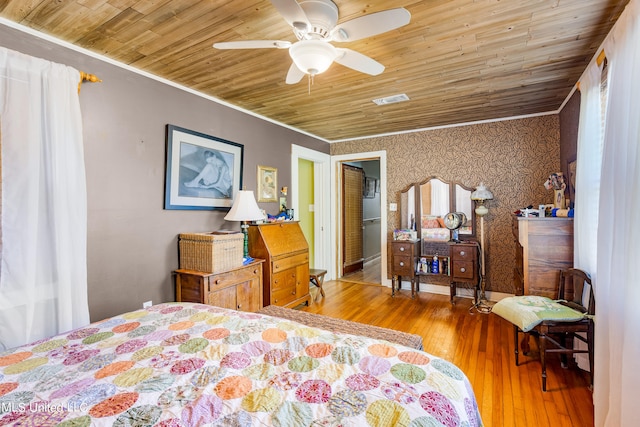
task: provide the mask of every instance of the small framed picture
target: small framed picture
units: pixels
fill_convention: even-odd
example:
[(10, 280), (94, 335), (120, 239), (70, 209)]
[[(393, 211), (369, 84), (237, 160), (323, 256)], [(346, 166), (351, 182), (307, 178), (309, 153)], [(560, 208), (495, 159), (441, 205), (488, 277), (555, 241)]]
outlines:
[(257, 170), (257, 180), (258, 202), (278, 202), (277, 195), (277, 168), (258, 165)]
[(229, 209), (232, 205), (236, 193), (240, 190), (242, 183), (243, 145), (172, 125), (167, 125), (166, 146), (165, 190), (165, 209), (183, 209), (198, 210)]
[(375, 198), (376, 188), (376, 179), (368, 177), (365, 177), (364, 190), (364, 195), (363, 193), (364, 198)]

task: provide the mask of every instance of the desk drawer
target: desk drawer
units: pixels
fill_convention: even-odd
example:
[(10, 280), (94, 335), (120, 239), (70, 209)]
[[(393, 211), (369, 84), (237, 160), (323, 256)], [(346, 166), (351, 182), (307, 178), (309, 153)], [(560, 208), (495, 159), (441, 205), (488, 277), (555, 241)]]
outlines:
[(410, 256), (415, 245), (414, 243), (409, 241), (405, 242), (394, 241), (392, 246), (392, 250), (394, 257), (402, 256), (405, 255)]
[(468, 245), (463, 246), (451, 245), (451, 256), (454, 262), (457, 261), (472, 261), (476, 259), (476, 246), (466, 246)]
[(454, 261), (452, 264), (452, 269), (451, 273), (452, 277), (452, 280), (472, 280), (474, 277), (474, 265), (473, 261)]
[(291, 287), (287, 287), (278, 289), (273, 289), (271, 297), (273, 305), (283, 306), (291, 302), (297, 298), (296, 291), (296, 287), (295, 286)]
[(413, 275), (415, 267), (413, 261), (414, 257), (408, 256), (397, 255), (393, 257), (393, 270), (392, 268), (393, 273), (397, 275), (406, 276)]
[(259, 269), (255, 268), (245, 268), (225, 273), (220, 273), (208, 277), (208, 292), (214, 292), (223, 288), (236, 285), (239, 283), (248, 281), (258, 276)]
[(272, 272), (277, 273), (297, 266), (303, 264), (308, 263), (309, 259), (309, 256), (307, 252), (295, 255), (285, 258), (272, 261)]

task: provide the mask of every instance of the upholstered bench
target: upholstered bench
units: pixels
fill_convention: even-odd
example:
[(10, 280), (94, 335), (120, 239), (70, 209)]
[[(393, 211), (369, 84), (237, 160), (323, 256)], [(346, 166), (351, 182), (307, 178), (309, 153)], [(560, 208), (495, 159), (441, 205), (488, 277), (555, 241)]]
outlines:
[(273, 305), (260, 309), (258, 313), (298, 322), (306, 325), (323, 329), (336, 333), (341, 333), (366, 336), (371, 338), (380, 339), (396, 343), (419, 350), (423, 350), (423, 344), (421, 336), (394, 330), (331, 317)]

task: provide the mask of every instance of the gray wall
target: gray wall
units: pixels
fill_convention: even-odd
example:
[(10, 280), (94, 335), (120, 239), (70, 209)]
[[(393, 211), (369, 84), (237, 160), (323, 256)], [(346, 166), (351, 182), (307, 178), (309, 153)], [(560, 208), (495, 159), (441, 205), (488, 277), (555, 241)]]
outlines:
[[(172, 270), (178, 268), (177, 235), (182, 232), (210, 231), (225, 228), (239, 228), (237, 224), (224, 222), (225, 211), (192, 211), (164, 210), (165, 128), (168, 123), (244, 145), (243, 187), (256, 190), (256, 169), (258, 164), (278, 168), (278, 187), (291, 186), (290, 155), (292, 143), (325, 153), (329, 153), (329, 144), (224, 106), (201, 97), (0, 24), (0, 45), (26, 54), (69, 65), (79, 70), (98, 75), (104, 82), (83, 85), (80, 97), (83, 117), (88, 199), (88, 286), (90, 315), (93, 321), (141, 307), (144, 301), (151, 300), (155, 303), (175, 300)], [(265, 203), (260, 206), (274, 215), (278, 210), (278, 203)]]

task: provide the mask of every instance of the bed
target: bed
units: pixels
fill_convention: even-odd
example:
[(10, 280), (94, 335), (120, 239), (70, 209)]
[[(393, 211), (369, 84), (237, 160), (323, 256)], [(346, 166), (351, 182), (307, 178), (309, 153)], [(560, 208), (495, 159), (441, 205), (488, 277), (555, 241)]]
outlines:
[(196, 303), (166, 303), (116, 316), (73, 331), (0, 353), (0, 425), (67, 426), (190, 426), (209, 425), (232, 426), (367, 426), (477, 426), (482, 424), (472, 389), (465, 375), (453, 364), (424, 352), (389, 341), (319, 329), (294, 321), (264, 314), (240, 312)]
[(423, 215), (421, 222), (421, 236), (424, 241), (448, 242), (451, 237), (451, 233), (449, 229), (445, 227), (443, 218), (439, 216)]

